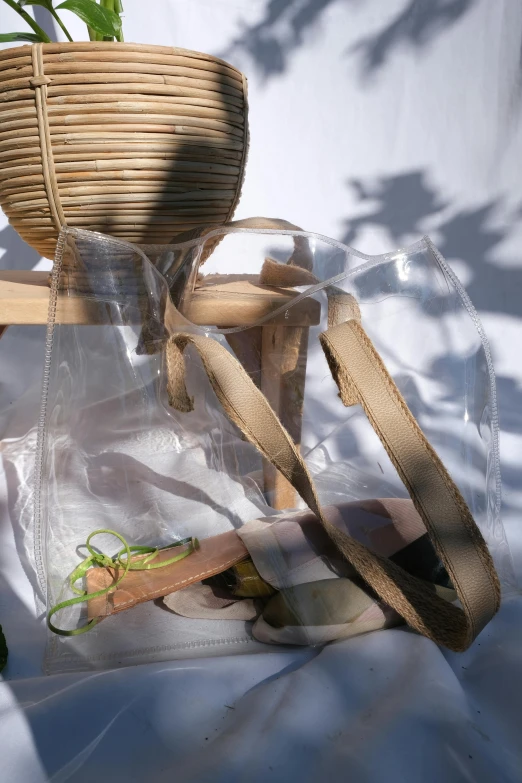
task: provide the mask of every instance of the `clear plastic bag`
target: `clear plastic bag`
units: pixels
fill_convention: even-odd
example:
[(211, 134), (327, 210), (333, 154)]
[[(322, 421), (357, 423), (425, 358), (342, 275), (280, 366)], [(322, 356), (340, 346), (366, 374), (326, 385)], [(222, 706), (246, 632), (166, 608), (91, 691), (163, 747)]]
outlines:
[[(512, 585), (510, 557), (499, 515), (500, 487), (495, 386), (489, 348), (478, 317), (458, 280), (427, 238), (408, 248), (371, 258), (326, 237), (293, 229), (256, 229), (228, 226), (171, 246), (139, 247), (87, 231), (64, 229), (59, 240), (53, 275), (35, 490), (34, 547), (38, 581), (48, 609), (69, 595), (67, 579), (85, 553), (80, 549), (94, 529), (115, 529), (130, 543), (164, 547), (187, 537), (210, 538), (260, 518), (289, 517), (285, 509), (306, 509), (305, 503), (229, 418), (214, 393), (197, 350), (185, 349), (186, 384), (194, 410), (182, 412), (170, 406), (165, 346), (169, 336), (180, 332), (216, 341), (237, 358), (299, 445), (324, 507), (377, 499), (409, 497), (387, 453), (359, 406), (343, 407), (318, 337), (328, 328), (333, 301), (352, 294), (359, 306), (363, 325), (425, 435), (458, 485), (491, 551), (504, 589)], [(169, 658), (271, 649), (253, 638), (250, 620), (183, 616), (160, 601), (148, 601), (109, 617), (84, 635), (60, 637), (50, 632), (45, 666), (48, 672), (103, 667)], [(85, 603), (62, 610), (60, 624), (71, 630), (84, 623)], [(100, 536), (96, 543), (113, 555), (114, 540)], [(320, 636), (306, 639), (310, 644), (329, 640)]]

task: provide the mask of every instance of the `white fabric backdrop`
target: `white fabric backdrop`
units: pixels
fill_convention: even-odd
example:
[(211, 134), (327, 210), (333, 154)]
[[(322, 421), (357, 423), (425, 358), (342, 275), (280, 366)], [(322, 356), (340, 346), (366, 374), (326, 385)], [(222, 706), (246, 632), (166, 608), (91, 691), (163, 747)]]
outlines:
[[(522, 450), (522, 365), (520, 358), (522, 299), (522, 134), (522, 6), (512, 0), (156, 0), (125, 0), (126, 40), (181, 46), (222, 55), (247, 73), (250, 90), (251, 146), (246, 181), (237, 216), (266, 215), (283, 217), (309, 229), (331, 235), (369, 253), (391, 250), (428, 232), (464, 282), (490, 338), (498, 378), (505, 522), (518, 578), (522, 573), (520, 454)], [(522, 600), (514, 596), (467, 654), (454, 656), (403, 630), (374, 634), (323, 649), (150, 665), (101, 673), (44, 678), (40, 668), (44, 639), (42, 619), (35, 617), (31, 588), (19, 564), (12, 531), (17, 511), (17, 491), (8, 469), (0, 475), (0, 617), (12, 656), (0, 687), (0, 743), (3, 782), (122, 780), (235, 781), (319, 781), (331, 776), (359, 781), (521, 781), (520, 704), (522, 693)], [(0, 343), (0, 433), (4, 439), (19, 439), (31, 461), (34, 442), (29, 432), (37, 419), (44, 332), (40, 327), (10, 328)], [(0, 267), (24, 269), (45, 265), (17, 236), (0, 214)], [(1, 5), (0, 30), (22, 29), (17, 16)], [(84, 27), (71, 15), (67, 21), (75, 39), (85, 38)]]

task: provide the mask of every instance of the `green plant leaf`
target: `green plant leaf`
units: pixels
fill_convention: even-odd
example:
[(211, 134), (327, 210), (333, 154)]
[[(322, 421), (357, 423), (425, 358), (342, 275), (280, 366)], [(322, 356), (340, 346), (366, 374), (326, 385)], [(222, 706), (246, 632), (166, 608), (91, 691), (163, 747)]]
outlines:
[(115, 13), (98, 5), (94, 0), (66, 0), (55, 8), (55, 10), (68, 10), (73, 12), (86, 23), (89, 27), (106, 36), (116, 37), (120, 34), (121, 28), (121, 18)]
[[(12, 8), (16, 13), (20, 15), (38, 37), (38, 41), (47, 42), (48, 44), (51, 40), (45, 32), (19, 3), (14, 0), (4, 0), (5, 4)], [(14, 39), (6, 39), (9, 40), (21, 40), (19, 37)], [(19, 34), (10, 34), (14, 36)]]
[(12, 33), (0, 34), (0, 43), (6, 42), (23, 41), (27, 41), (32, 43), (39, 42), (44, 42), (47, 40), (39, 35), (33, 33), (19, 32)]
[(2, 630), (1, 624), (0, 627), (0, 673), (5, 666), (7, 662), (8, 654), (8, 650), (6, 640)]
[(32, 6), (36, 5), (41, 6), (45, 8), (52, 13), (52, 0), (18, 0), (19, 6)]

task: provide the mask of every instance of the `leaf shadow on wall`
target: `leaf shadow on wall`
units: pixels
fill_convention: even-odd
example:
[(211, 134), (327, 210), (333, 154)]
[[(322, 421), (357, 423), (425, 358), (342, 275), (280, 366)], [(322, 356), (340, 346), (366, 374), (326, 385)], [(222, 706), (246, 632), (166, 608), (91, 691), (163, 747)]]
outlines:
[(508, 222), (501, 225), (497, 216), (506, 209), (501, 198), (494, 199), (486, 204), (465, 210), (453, 211), (451, 201), (438, 192), (428, 181), (424, 170), (415, 170), (394, 176), (388, 176), (369, 181), (358, 179), (349, 180), (348, 184), (355, 193), (363, 210), (363, 214), (345, 221), (345, 231), (341, 241), (352, 246), (362, 230), (373, 226), (386, 231), (395, 247), (408, 242), (411, 236), (421, 236), (428, 231), (435, 231), (437, 235), (436, 246), (446, 259), (461, 259), (467, 263), (472, 275), (466, 290), (478, 311), (501, 313), (517, 317), (522, 317), (522, 269), (513, 263), (502, 266), (495, 263), (495, 253), (510, 236), (513, 228), (522, 216), (519, 208), (511, 211)]
[(0, 230), (0, 251), (3, 250), (4, 252), (0, 259), (0, 269), (5, 270), (27, 271), (33, 269), (40, 259), (40, 254), (26, 243), (10, 225), (9, 225)]
[(374, 74), (387, 63), (396, 50), (405, 46), (416, 51), (428, 45), (442, 33), (461, 20), (465, 13), (476, 4), (476, 0), (409, 0), (401, 12), (378, 32), (363, 38), (349, 49), (349, 53), (359, 55), (362, 75), (368, 77)]
[[(507, 209), (501, 197), (468, 209), (453, 210), (451, 201), (433, 187), (421, 169), (370, 181), (352, 180), (348, 183), (358, 197), (361, 215), (346, 220), (342, 241), (355, 247), (362, 231), (374, 228), (389, 234), (391, 247), (399, 247), (426, 233), (433, 233), (437, 248), (449, 263), (456, 260), (466, 263), (470, 277), (466, 290), (478, 312), (509, 316), (516, 318), (522, 318), (522, 267), (519, 259), (507, 257), (505, 250), (502, 254), (503, 264), (499, 265), (495, 256), (500, 254), (501, 246), (510, 239), (522, 217), (521, 208)], [(513, 433), (522, 433), (522, 390), (515, 379), (507, 375), (496, 375), (501, 430)], [(520, 478), (507, 468), (502, 470), (504, 484), (516, 486)]]
[(37, 23), (49, 37), (53, 41), (57, 41), (58, 37), (57, 29), (54, 22), (53, 18), (46, 8), (35, 4), (33, 6), (34, 18)]
[[(267, 80), (285, 72), (289, 65), (290, 57), (306, 43), (313, 31), (318, 29), (325, 11), (337, 4), (344, 3), (351, 6), (355, 12), (365, 4), (377, 6), (372, 0), (270, 0), (266, 3), (262, 19), (254, 25), (243, 24), (237, 36), (220, 55), (225, 59), (248, 58), (257, 69), (261, 77)], [(417, 50), (429, 44), (438, 36), (460, 20), (478, 0), (408, 0), (398, 14), (377, 33), (364, 37), (347, 51), (360, 55), (362, 75), (370, 75), (379, 69), (398, 48), (405, 45)]]
[[(339, 2), (339, 0), (270, 0), (266, 4), (263, 17), (258, 23), (251, 25), (243, 24), (239, 34), (219, 56), (228, 60), (241, 59), (246, 56), (254, 65), (262, 77), (266, 80), (284, 73), (288, 67), (290, 56), (306, 42), (307, 34), (317, 27), (324, 12), (330, 7)], [(362, 0), (343, 0), (354, 5), (359, 5)]]

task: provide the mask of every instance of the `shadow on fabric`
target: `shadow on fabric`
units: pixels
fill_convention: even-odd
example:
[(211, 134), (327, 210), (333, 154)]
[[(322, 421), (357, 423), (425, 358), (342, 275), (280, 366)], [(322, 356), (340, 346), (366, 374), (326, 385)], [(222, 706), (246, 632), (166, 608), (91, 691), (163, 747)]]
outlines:
[[(360, 215), (346, 220), (342, 242), (356, 246), (362, 231), (379, 229), (389, 235), (391, 247), (399, 247), (426, 233), (433, 235), (437, 247), (446, 260), (464, 262), (470, 278), (465, 288), (478, 312), (522, 318), (522, 269), (518, 258), (509, 259), (502, 253), (502, 266), (495, 257), (510, 238), (521, 218), (520, 206), (514, 208), (501, 220), (499, 216), (505, 209), (502, 199), (498, 198), (474, 208), (453, 210), (451, 201), (429, 184), (424, 170), (413, 170), (393, 176), (386, 176), (376, 180), (351, 179), (348, 183), (358, 198)], [(501, 427), (505, 432), (522, 433), (522, 392), (513, 378), (497, 375), (496, 379)], [(515, 489), (520, 481), (517, 472), (504, 467), (502, 473), (503, 483), (509, 488)], [(447, 367), (436, 367), (436, 375), (445, 379), (452, 377)]]
[[(240, 33), (220, 55), (227, 60), (245, 56), (252, 61), (261, 76), (266, 80), (284, 73), (289, 66), (290, 57), (305, 44), (308, 36), (318, 27), (325, 12), (341, 2), (352, 7), (355, 13), (365, 5), (372, 6), (371, 0), (267, 0), (261, 20), (253, 25), (242, 24)], [(366, 78), (377, 72), (400, 47), (407, 46), (416, 51), (427, 45), (459, 21), (476, 4), (478, 0), (407, 0), (400, 11), (376, 32), (363, 38), (348, 49), (348, 54), (356, 54), (360, 59), (361, 75)]]
[(414, 50), (418, 50), (430, 44), (435, 38), (455, 24), (476, 4), (476, 0), (409, 0), (399, 14), (379, 31), (362, 39), (349, 49), (349, 53), (356, 54), (360, 57), (361, 76), (366, 77), (374, 74), (387, 63), (396, 50), (403, 46), (408, 46)]

